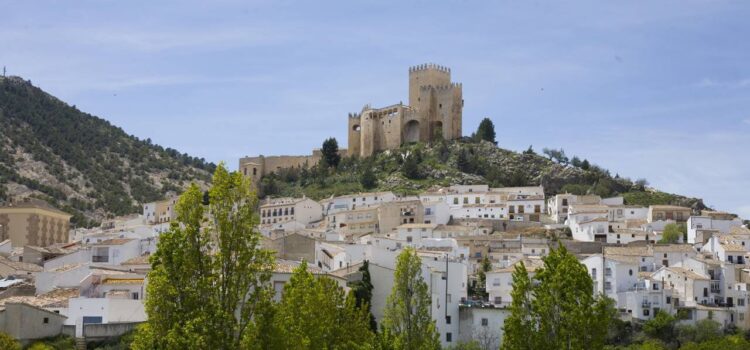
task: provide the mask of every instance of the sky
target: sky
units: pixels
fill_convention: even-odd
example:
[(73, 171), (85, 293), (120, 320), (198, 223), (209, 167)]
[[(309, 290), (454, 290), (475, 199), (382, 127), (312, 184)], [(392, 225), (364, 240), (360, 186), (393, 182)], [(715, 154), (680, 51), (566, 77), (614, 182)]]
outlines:
[(431, 62), (452, 68), (452, 80), (463, 83), (463, 131), (470, 134), (484, 116), (494, 120), (499, 146), (513, 150), (559, 148), (632, 179), (644, 178), (660, 190), (703, 198), (708, 205), (750, 218), (750, 11), (750, 2), (738, 1), (426, 1), (0, 1), (0, 65), (80, 109), (106, 119), (133, 135), (215, 162), (224, 161), (233, 169), (243, 155), (308, 154), (330, 136), (346, 146), (347, 113), (360, 111), (363, 105), (384, 106), (408, 100), (408, 66)]

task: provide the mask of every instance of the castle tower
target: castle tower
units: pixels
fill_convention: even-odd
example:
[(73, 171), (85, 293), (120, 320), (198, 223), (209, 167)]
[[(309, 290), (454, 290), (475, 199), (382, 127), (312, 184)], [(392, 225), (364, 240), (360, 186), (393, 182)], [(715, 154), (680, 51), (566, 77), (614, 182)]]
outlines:
[(461, 84), (451, 82), (451, 73), (449, 68), (433, 64), (424, 64), (409, 68), (409, 106), (400, 103), (381, 108), (373, 108), (369, 105), (364, 106), (361, 113), (348, 114), (348, 155), (367, 157), (385, 149), (394, 149), (405, 143), (414, 142), (427, 142), (437, 139), (454, 139), (462, 137), (461, 129), (463, 102)]
[(425, 142), (438, 138), (453, 139), (462, 137), (462, 114), (463, 104), (461, 83), (451, 83), (451, 72), (449, 68), (433, 64), (424, 64), (409, 68), (409, 82), (410, 104), (415, 110), (415, 118), (406, 121), (405, 130), (405, 142), (414, 141), (415, 127), (419, 130), (417, 140)]

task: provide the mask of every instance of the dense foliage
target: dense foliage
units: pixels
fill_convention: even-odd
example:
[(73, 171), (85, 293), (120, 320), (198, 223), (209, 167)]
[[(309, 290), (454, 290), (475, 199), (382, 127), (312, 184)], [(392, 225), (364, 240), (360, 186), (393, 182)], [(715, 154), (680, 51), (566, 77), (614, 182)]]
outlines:
[(474, 138), (481, 141), (487, 141), (497, 145), (496, 134), (494, 124), (489, 118), (484, 118), (480, 123)]
[[(257, 230), (257, 199), (248, 180), (237, 172), (229, 173), (221, 164), (213, 175), (209, 207), (203, 206), (203, 193), (194, 184), (181, 196), (177, 205), (177, 220), (172, 223), (169, 231), (161, 235), (156, 253), (152, 256), (152, 271), (148, 274), (149, 280), (146, 307), (149, 319), (136, 338), (134, 349), (169, 349), (186, 348), (237, 349), (254, 326), (253, 318), (271, 297), (273, 291), (268, 285), (273, 262), (272, 252), (260, 248), (260, 234)], [(211, 220), (205, 222), (206, 213), (211, 214)]]
[(605, 345), (610, 325), (615, 316), (613, 301), (602, 296), (593, 296), (593, 282), (585, 266), (561, 245), (543, 258), (544, 266), (537, 269), (532, 282), (523, 263), (517, 264), (513, 276), (513, 284), (511, 314), (506, 320), (504, 327), (504, 336), (502, 348), (507, 350), (528, 349), (602, 349)]
[(381, 343), (385, 349), (404, 350), (433, 350), (441, 348), (435, 323), (431, 318), (430, 309), (431, 301), (427, 285), (422, 276), (421, 259), (412, 248), (406, 248), (398, 255), (394, 277), (394, 283), (392, 291), (387, 300), (382, 323)]
[[(102, 219), (103, 214), (122, 215), (140, 211), (138, 204), (162, 198), (169, 191), (180, 191), (190, 181), (207, 181), (215, 166), (201, 159), (153, 144), (150, 139), (140, 140), (103, 119), (85, 113), (60, 101), (19, 78), (0, 78), (0, 179), (0, 201), (11, 195), (5, 185), (12, 183), (20, 184), (33, 191), (35, 195), (66, 211), (75, 214), (74, 220), (79, 226), (92, 224), (91, 219)], [(43, 169), (34, 166), (33, 161), (43, 165)]]

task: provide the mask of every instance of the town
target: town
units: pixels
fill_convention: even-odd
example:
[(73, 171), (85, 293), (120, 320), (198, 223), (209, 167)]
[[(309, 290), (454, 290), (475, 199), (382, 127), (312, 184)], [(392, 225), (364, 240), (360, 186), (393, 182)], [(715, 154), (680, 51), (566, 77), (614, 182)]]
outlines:
[[(349, 193), (316, 200), (308, 197), (261, 197), (255, 211), (262, 247), (274, 252), (276, 261), (268, 285), (272, 286), (275, 301), (280, 301), (294, 270), (304, 262), (315, 277), (328, 277), (345, 290), (362, 279), (365, 264), (372, 283), (371, 311), (376, 323), (381, 323), (394, 283), (398, 257), (404, 250), (414, 251), (421, 261), (421, 277), (426, 282), (431, 317), (443, 348), (474, 341), (486, 348), (497, 349), (503, 340), (504, 325), (513, 303), (513, 273), (522, 265), (532, 279), (550, 252), (564, 248), (584, 265), (593, 284), (592, 294), (611, 298), (620, 320), (644, 323), (664, 313), (679, 318), (681, 324), (694, 325), (704, 320), (713, 320), (725, 329), (750, 330), (750, 266), (750, 230), (744, 219), (730, 213), (672, 205), (629, 205), (622, 196), (604, 197), (594, 194), (548, 193), (543, 186), (493, 187), (488, 184), (456, 184), (434, 187), (413, 195), (384, 191)], [(0, 206), (0, 330), (25, 344), (41, 339), (64, 335), (75, 338), (81, 349), (89, 342), (121, 336), (147, 321), (146, 301), (152, 257), (157, 251), (161, 236), (178, 225), (178, 195), (142, 205), (142, 213), (108, 219), (95, 228), (72, 227), (71, 215), (35, 198), (17, 198)], [(382, 108), (366, 107), (347, 116), (348, 148), (337, 151), (343, 156), (367, 157), (411, 143), (462, 138), (462, 85), (451, 81), (450, 69), (434, 63), (409, 68), (409, 101)], [(321, 162), (322, 150), (314, 150), (310, 156), (255, 156), (238, 159), (238, 173), (257, 187), (263, 177), (286, 168), (305, 168)]]

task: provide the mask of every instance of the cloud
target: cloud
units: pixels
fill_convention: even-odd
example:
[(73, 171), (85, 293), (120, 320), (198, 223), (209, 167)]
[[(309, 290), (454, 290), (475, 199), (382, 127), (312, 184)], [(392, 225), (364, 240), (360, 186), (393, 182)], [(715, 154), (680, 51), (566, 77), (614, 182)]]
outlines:
[(725, 80), (723, 81), (709, 78), (705, 78), (697, 83), (693, 84), (693, 86), (703, 88), (745, 88), (750, 87), (750, 79)]

